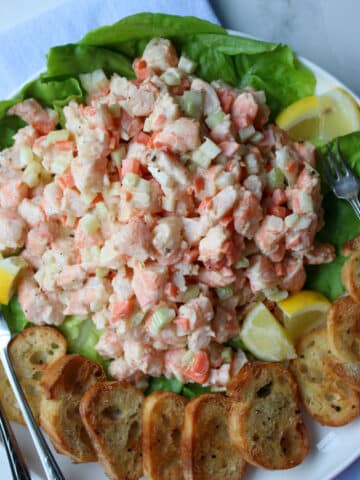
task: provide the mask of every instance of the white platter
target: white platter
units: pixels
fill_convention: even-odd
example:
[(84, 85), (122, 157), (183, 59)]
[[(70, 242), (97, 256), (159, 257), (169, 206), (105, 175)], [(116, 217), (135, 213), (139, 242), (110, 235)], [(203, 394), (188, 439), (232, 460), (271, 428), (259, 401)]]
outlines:
[[(343, 427), (335, 428), (322, 427), (314, 422), (305, 414), (305, 420), (310, 433), (311, 447), (310, 453), (302, 464), (294, 469), (283, 471), (269, 471), (262, 469), (249, 468), (245, 477), (248, 480), (331, 480), (353, 462), (360, 454), (360, 417), (350, 424)], [(107, 480), (99, 464), (93, 463), (79, 465), (73, 464), (66, 456), (54, 453), (66, 480)], [(31, 467), (32, 480), (46, 480), (39, 460), (28, 433), (24, 427), (14, 424), (14, 430), (27, 464)], [(316, 93), (320, 94), (338, 85), (348, 91), (357, 101), (360, 106), (360, 98), (333, 76), (315, 64), (299, 56), (301, 61), (313, 71), (317, 80)], [(11, 480), (11, 474), (2, 444), (0, 444), (0, 480)], [(250, 36), (233, 30), (228, 33), (248, 37)], [(19, 90), (14, 91), (14, 96)]]

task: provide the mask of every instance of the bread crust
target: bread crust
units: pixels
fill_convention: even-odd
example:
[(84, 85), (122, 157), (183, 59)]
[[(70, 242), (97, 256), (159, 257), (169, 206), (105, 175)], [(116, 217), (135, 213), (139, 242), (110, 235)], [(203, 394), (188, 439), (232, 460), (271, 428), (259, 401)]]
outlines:
[(144, 474), (148, 480), (182, 480), (184, 479), (180, 453), (181, 435), (184, 422), (185, 407), (188, 402), (186, 398), (180, 395), (171, 392), (157, 391), (145, 398), (143, 412), (143, 460)]
[(185, 419), (181, 445), (181, 453), (184, 471), (184, 476), (186, 480), (236, 480), (243, 479), (247, 464), (240, 454), (232, 444), (228, 433), (228, 416), (232, 403), (230, 399), (219, 393), (201, 395), (189, 402), (185, 409)]
[(358, 235), (347, 241), (343, 244), (342, 249), (342, 255), (344, 256), (348, 256), (352, 254), (360, 251), (360, 235)]
[(125, 382), (108, 381), (96, 383), (85, 392), (80, 404), (80, 414), (97, 456), (98, 460), (111, 480), (137, 480), (142, 477), (143, 472), (142, 463), (142, 408), (144, 396), (140, 390)]
[(360, 279), (359, 275), (360, 269), (360, 252), (358, 251), (350, 256), (345, 262), (342, 268), (342, 272), (341, 273), (344, 286), (352, 298), (354, 302), (360, 304)]
[(282, 469), (288, 469), (296, 466), (303, 461), (309, 449), (309, 443), (308, 434), (301, 414), (298, 390), (296, 383), (290, 371), (283, 364), (264, 362), (250, 362), (243, 367), (233, 379), (229, 382), (227, 390), (229, 395), (234, 401), (231, 407), (229, 418), (229, 431), (231, 439), (246, 461), (254, 465), (273, 470)]
[[(39, 423), (40, 411), (40, 403), (41, 399), (39, 382), (47, 365), (65, 354), (67, 349), (67, 343), (64, 337), (57, 329), (47, 326), (28, 327), (11, 340), (9, 344), (9, 353), (14, 369), (21, 384), (36, 421)], [(0, 399), (4, 409), (9, 419), (21, 424), (25, 424), (16, 400), (12, 390), (2, 366), (0, 364)]]
[(79, 409), (80, 401), (85, 391), (96, 382), (105, 380), (105, 374), (100, 365), (81, 355), (74, 354), (63, 356), (48, 366), (45, 371), (41, 383), (42, 395), (40, 410), (40, 423), (49, 436), (57, 451), (71, 457), (74, 462), (79, 463), (96, 461), (97, 457), (81, 419)]
[(322, 425), (333, 426), (341, 426), (350, 422), (359, 415), (359, 399), (358, 395), (345, 381), (334, 374), (331, 366), (334, 359), (329, 346), (326, 327), (319, 327), (300, 338), (296, 346), (298, 358), (291, 361), (290, 366), (297, 380), (304, 406), (312, 417)]

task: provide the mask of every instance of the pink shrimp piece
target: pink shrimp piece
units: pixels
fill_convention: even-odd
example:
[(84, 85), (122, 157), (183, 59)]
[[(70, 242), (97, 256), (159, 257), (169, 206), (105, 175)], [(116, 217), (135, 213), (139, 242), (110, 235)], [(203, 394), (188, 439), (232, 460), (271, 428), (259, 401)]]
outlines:
[(318, 220), (316, 215), (313, 213), (300, 216), (304, 224), (299, 227), (296, 226), (290, 229), (286, 233), (286, 249), (300, 252), (305, 251), (309, 249), (313, 243), (317, 230), (318, 224)]
[(234, 137), (233, 133), (234, 134), (231, 121), (230, 116), (226, 116), (223, 121), (212, 128), (209, 135), (212, 140), (217, 143), (232, 141)]
[(157, 73), (163, 72), (171, 67), (176, 67), (178, 63), (178, 57), (175, 49), (169, 40), (161, 38), (154, 38), (146, 46), (142, 56), (142, 59), (146, 61), (147, 66), (152, 69)]
[(177, 349), (172, 349), (165, 352), (164, 359), (164, 371), (166, 378), (170, 378), (174, 377), (181, 381), (184, 381), (183, 371), (184, 369), (183, 358), (186, 352), (186, 348), (179, 348)]
[(219, 146), (223, 152), (221, 153), (227, 157), (232, 157), (236, 153), (239, 148), (240, 145), (237, 142), (233, 141), (224, 141), (219, 144)]
[(284, 221), (279, 217), (272, 215), (267, 215), (262, 222), (262, 223), (255, 235), (255, 241), (261, 252), (275, 262), (278, 262), (282, 260), (285, 254), (285, 228)]
[(187, 338), (187, 343), (188, 347), (191, 351), (195, 352), (199, 350), (207, 350), (211, 342), (215, 336), (214, 332), (211, 327), (212, 326), (207, 325), (198, 328), (189, 334)]
[(77, 248), (86, 248), (94, 246), (102, 246), (104, 242), (104, 239), (99, 231), (92, 234), (91, 235), (86, 233), (82, 228), (80, 224), (76, 227), (75, 234), (75, 239), (74, 237), (75, 244)]
[(133, 298), (129, 299), (114, 303), (111, 308), (112, 315), (110, 321), (112, 323), (116, 323), (118, 319), (119, 320), (127, 320), (132, 314), (134, 310), (135, 302), (136, 301)]
[(304, 267), (301, 259), (295, 258), (290, 256), (290, 257), (285, 258), (284, 263), (286, 270), (286, 274), (282, 279), (280, 283), (281, 288), (291, 292), (295, 292), (301, 290), (306, 280), (306, 275)]
[(235, 126), (237, 130), (240, 130), (249, 127), (254, 121), (258, 113), (259, 107), (254, 97), (251, 93), (247, 92), (243, 92), (238, 95), (234, 101), (232, 106), (231, 113), (232, 119)]
[(113, 360), (109, 366), (109, 372), (111, 376), (120, 381), (128, 381), (134, 383), (143, 378), (144, 374), (140, 370), (135, 367), (130, 367), (123, 357), (120, 357)]
[(231, 112), (232, 105), (236, 96), (237, 96), (237, 92), (236, 91), (229, 88), (218, 88), (217, 90), (217, 94), (219, 98), (221, 105), (223, 111), (227, 114)]
[(315, 150), (315, 146), (308, 142), (298, 143), (300, 142), (293, 142), (293, 147), (298, 154), (302, 162), (306, 162), (315, 168), (316, 164)]
[(106, 279), (100, 279), (97, 277), (90, 277), (80, 290), (73, 290), (68, 293), (70, 293), (64, 313), (67, 315), (86, 315), (92, 311), (99, 310), (108, 303), (110, 294), (110, 282)]
[(278, 281), (278, 277), (276, 275), (273, 263), (266, 257), (262, 255), (256, 255), (250, 258), (250, 266), (246, 269), (245, 274), (248, 279), (249, 279), (252, 292), (256, 293), (266, 288), (276, 285)]
[(239, 201), (237, 206), (234, 211), (234, 226), (236, 231), (240, 234), (249, 239), (253, 239), (263, 217), (263, 212), (258, 198), (252, 193), (242, 189), (239, 196)]
[(126, 361), (131, 368), (136, 368), (146, 374), (157, 377), (162, 374), (164, 365), (164, 356), (163, 352), (157, 351), (151, 346), (135, 340), (128, 339), (123, 342), (124, 356)]
[(229, 381), (231, 376), (231, 367), (229, 363), (221, 365), (219, 368), (209, 370), (211, 371), (210, 372), (207, 382), (207, 385), (222, 387), (225, 387)]
[(121, 178), (125, 178), (123, 177), (128, 173), (133, 173), (138, 175), (141, 176), (141, 165), (139, 161), (135, 158), (125, 158), (122, 163), (121, 170)]
[(211, 225), (215, 224), (226, 215), (229, 214), (235, 203), (238, 195), (237, 191), (234, 186), (227, 186), (222, 190), (215, 195), (209, 202), (205, 211), (206, 217)]
[(201, 295), (199, 297), (189, 301), (180, 307), (178, 312), (179, 316), (185, 318), (189, 320), (189, 330), (193, 331), (193, 330), (205, 325), (209, 324), (213, 317), (214, 313), (211, 302), (208, 297)]
[(0, 208), (14, 208), (18, 207), (22, 200), (27, 197), (29, 193), (29, 189), (26, 184), (22, 182), (20, 173), (19, 178), (8, 178), (3, 180), (5, 180), (3, 184), (1, 184), (1, 178), (0, 181)]
[(336, 255), (334, 246), (330, 244), (326, 243), (314, 243), (310, 248), (310, 249), (305, 252), (305, 258), (307, 263), (311, 265), (318, 265), (326, 263), (331, 263), (335, 259)]
[(97, 351), (103, 358), (107, 359), (111, 359), (121, 357), (123, 353), (122, 342), (120, 337), (113, 331), (108, 329), (104, 333), (100, 338), (100, 339), (95, 347)]
[(167, 124), (163, 130), (155, 134), (153, 142), (155, 148), (165, 147), (175, 153), (184, 153), (195, 150), (200, 144), (200, 126), (198, 122), (189, 118), (182, 117), (172, 122)]
[(62, 288), (65, 290), (69, 290), (77, 288), (80, 288), (83, 284), (86, 278), (86, 273), (84, 269), (83, 269), (81, 265), (65, 265), (62, 269), (57, 278), (56, 281), (57, 286)]
[(236, 311), (232, 309), (228, 309), (221, 306), (217, 306), (215, 316), (212, 323), (212, 327), (215, 333), (215, 340), (219, 343), (224, 343), (231, 338), (236, 336), (239, 332), (239, 323), (236, 317)]
[(132, 138), (139, 134), (142, 130), (144, 124), (142, 120), (140, 118), (131, 116), (125, 111), (127, 110), (122, 109), (121, 114), (120, 120), (120, 124), (121, 130), (125, 133), (126, 133), (129, 138)]
[(179, 105), (175, 102), (174, 98), (167, 93), (163, 93), (165, 94), (160, 94), (155, 103), (154, 108), (150, 115), (146, 119), (144, 125), (144, 131), (150, 132), (153, 131), (158, 131), (164, 128), (166, 124), (179, 118), (180, 116), (180, 110)]
[(210, 287), (216, 288), (219, 287), (223, 287), (228, 285), (232, 283), (236, 278), (231, 269), (227, 267), (220, 268), (222, 269), (216, 271), (208, 270), (204, 268), (200, 268), (198, 277), (201, 282), (204, 283)]
[(21, 217), (16, 210), (8, 209), (0, 209), (0, 253), (4, 253), (6, 254), (14, 252), (23, 246), (25, 242), (26, 238), (26, 223)]
[(205, 117), (215, 112), (220, 111), (221, 107), (219, 99), (217, 94), (214, 88), (210, 84), (199, 78), (195, 78), (191, 84), (191, 91), (198, 91), (203, 92), (204, 96), (204, 111)]
[(43, 210), (36, 200), (36, 199), (31, 200), (24, 198), (18, 208), (18, 212), (22, 217), (29, 225), (33, 227), (40, 223), (45, 222), (45, 214)]
[(34, 127), (40, 134), (44, 135), (55, 129), (56, 124), (54, 118), (45, 110), (42, 107), (36, 100), (32, 99), (27, 99), (22, 102), (18, 103), (9, 109), (9, 114), (19, 115), (23, 120)]
[(153, 265), (155, 266), (144, 268), (140, 266), (136, 266), (134, 269), (134, 274), (132, 284), (137, 300), (142, 310), (147, 311), (156, 305), (163, 296), (165, 286), (168, 278), (167, 269), (165, 268)]
[(279, 206), (284, 205), (287, 201), (287, 196), (285, 191), (281, 189), (275, 189), (272, 194), (272, 203), (273, 201), (274, 205)]
[(144, 221), (143, 219), (136, 217), (131, 217), (127, 224), (121, 224), (119, 231), (114, 236), (116, 240), (116, 247), (118, 252), (122, 255), (131, 257), (142, 262), (149, 258), (152, 253), (152, 236), (148, 225)]
[(58, 232), (58, 228), (57, 223), (51, 221), (46, 223), (41, 223), (37, 225), (29, 231), (27, 236), (25, 249), (22, 253), (23, 256), (29, 263), (38, 268), (40, 265), (42, 257), (48, 247), (55, 238)]
[(135, 59), (132, 65), (134, 71), (137, 79), (142, 81), (151, 76), (155, 73), (154, 72), (151, 68), (148, 67), (146, 60), (145, 60), (141, 58), (135, 58)]

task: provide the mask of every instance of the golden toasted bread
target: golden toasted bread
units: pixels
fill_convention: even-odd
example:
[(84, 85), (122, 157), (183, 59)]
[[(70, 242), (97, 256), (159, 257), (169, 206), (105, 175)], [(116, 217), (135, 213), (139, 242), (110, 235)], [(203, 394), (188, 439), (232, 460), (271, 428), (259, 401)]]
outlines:
[(142, 414), (143, 396), (142, 392), (131, 385), (123, 382), (112, 381), (97, 383), (86, 392), (80, 404), (80, 411), (82, 419), (97, 455), (100, 463), (111, 480), (138, 480), (142, 475)]
[(360, 362), (360, 304), (355, 303), (350, 296), (345, 296), (337, 299), (332, 305), (328, 313), (327, 320), (327, 329), (328, 339), (332, 353), (340, 360), (344, 362)]
[[(41, 396), (39, 383), (47, 365), (65, 354), (67, 349), (67, 344), (63, 335), (57, 329), (47, 326), (29, 327), (15, 337), (9, 344), (9, 352), (12, 363), (18, 378), (22, 386), (35, 418), (39, 423), (40, 405)], [(20, 423), (24, 423), (14, 395), (5, 374), (1, 366), (0, 373), (0, 396), (2, 404), (9, 418)]]
[(342, 247), (342, 255), (347, 256), (360, 251), (360, 235), (358, 235), (344, 243)]
[(79, 409), (80, 401), (86, 390), (95, 383), (105, 380), (105, 374), (101, 366), (83, 356), (74, 354), (61, 357), (46, 368), (41, 382), (42, 396), (40, 408), (40, 423), (49, 436), (57, 451), (71, 457), (75, 463), (96, 461), (97, 457), (81, 419)]
[(201, 395), (189, 402), (185, 409), (185, 420), (181, 443), (181, 451), (185, 480), (240, 480), (245, 473), (246, 463), (240, 454), (231, 443), (228, 430), (228, 416), (231, 406), (231, 400), (219, 393)]
[(229, 431), (232, 441), (245, 459), (251, 464), (269, 469), (286, 469), (294, 467), (302, 462), (308, 452), (309, 446), (308, 434), (300, 410), (300, 404), (297, 385), (290, 371), (283, 364), (262, 362), (252, 362), (245, 365), (230, 381), (228, 385), (228, 394), (234, 399), (229, 416)]
[(149, 395), (145, 400), (143, 410), (143, 458), (144, 474), (148, 480), (183, 480), (183, 471), (180, 454), (181, 432), (183, 427), (185, 407), (188, 399), (174, 393), (161, 391), (157, 391)]
[(360, 269), (360, 251), (351, 255), (345, 262), (342, 268), (342, 281), (346, 289), (352, 298), (356, 303), (360, 304), (360, 275), (359, 277)]
[(338, 361), (335, 357), (329, 359), (327, 366), (333, 374), (334, 374), (341, 380), (348, 384), (352, 388), (360, 393), (360, 362), (342, 362)]
[(359, 399), (358, 395), (351, 387), (332, 372), (329, 362), (333, 359), (330, 349), (327, 336), (326, 327), (319, 327), (300, 338), (296, 347), (298, 358), (291, 361), (290, 367), (294, 374), (297, 380), (304, 405), (312, 417), (323, 425), (336, 426), (344, 425), (352, 421), (359, 413)]

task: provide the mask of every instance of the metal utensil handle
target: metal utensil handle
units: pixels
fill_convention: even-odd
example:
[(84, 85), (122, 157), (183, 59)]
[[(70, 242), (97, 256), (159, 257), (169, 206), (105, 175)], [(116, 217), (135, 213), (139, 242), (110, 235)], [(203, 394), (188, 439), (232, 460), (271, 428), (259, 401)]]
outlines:
[(14, 480), (31, 480), (31, 478), (18, 444), (16, 440), (15, 436), (3, 410), (1, 403), (0, 404), (0, 433), (3, 439), (5, 449), (9, 462), (10, 467), (12, 474)]
[(7, 348), (6, 348), (1, 351), (1, 359), (3, 363), (4, 369), (19, 405), (22, 414), (29, 431), (38, 454), (48, 480), (65, 480), (65, 479), (38, 426), (35, 420), (21, 386), (18, 380), (10, 360)]

